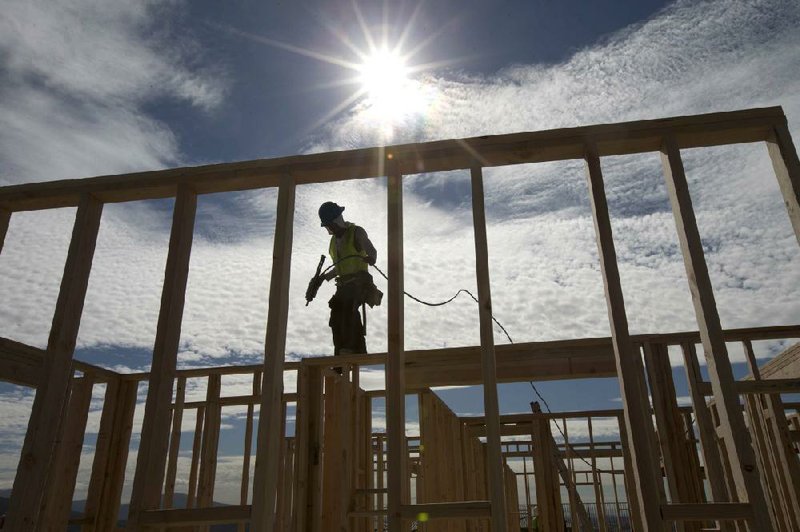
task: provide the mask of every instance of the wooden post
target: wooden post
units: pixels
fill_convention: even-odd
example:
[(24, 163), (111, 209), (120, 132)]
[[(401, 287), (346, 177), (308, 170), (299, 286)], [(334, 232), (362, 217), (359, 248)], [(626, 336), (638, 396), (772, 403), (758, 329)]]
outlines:
[[(711, 490), (712, 497), (714, 502), (730, 502), (731, 498), (725, 484), (725, 474), (718, 449), (716, 433), (711, 415), (704, 396), (700, 389), (700, 383), (702, 379), (694, 343), (681, 344), (687, 380), (699, 433), (705, 471)], [(730, 522), (720, 520), (716, 523), (723, 532), (728, 532), (732, 530), (732, 526)]]
[(178, 455), (180, 444), (185, 394), (186, 377), (183, 376), (178, 379), (175, 402), (172, 415), (172, 427), (170, 441), (169, 452), (163, 502), (163, 507), (168, 509), (173, 507), (174, 492), (177, 473), (177, 467)]
[(492, 531), (505, 531), (507, 527), (506, 515), (502, 510), (506, 508), (503, 475), (503, 464), (500, 445), (499, 410), (497, 391), (496, 366), (493, 333), (492, 308), (488, 262), (488, 252), (482, 171), (478, 166), (471, 168), (473, 224), (476, 254), (476, 269), (479, 305), (481, 349), (481, 372), (483, 383), (484, 406), (486, 422), (487, 452), (487, 474), (489, 479)]
[[(561, 421), (563, 425), (564, 449), (565, 459), (568, 465), (566, 465), (559, 455), (557, 445), (554, 443), (553, 447), (554, 451), (554, 460), (561, 476), (564, 486), (567, 491), (570, 511), (570, 521), (573, 527), (579, 524), (577, 510), (578, 504), (576, 500), (576, 492), (571, 484), (574, 478), (574, 461), (571, 456), (573, 453), (569, 441), (569, 435), (566, 418), (562, 417)], [(557, 423), (555, 419), (552, 420)]]
[(718, 406), (723, 436), (726, 442), (735, 484), (741, 502), (748, 502), (752, 505), (753, 518), (750, 523), (752, 530), (767, 532), (773, 529), (753, 450), (747, 439), (747, 432), (738, 397), (734, 385), (735, 380), (723, 336), (719, 317), (698, 230), (682, 161), (676, 140), (672, 137), (666, 137), (661, 154), (670, 200), (672, 207), (701, 338), (705, 353), (714, 396)]
[(139, 531), (139, 512), (159, 508), (169, 441), (170, 417), (173, 389), (190, 257), (197, 200), (196, 193), (187, 185), (179, 185), (176, 194), (171, 232), (157, 329), (153, 353), (144, 417), (130, 504), (128, 528)]
[[(248, 404), (244, 440), (244, 448), (242, 472), (242, 478), (240, 492), (240, 505), (247, 505), (248, 501), (250, 472), (250, 465), (252, 450), (252, 440), (254, 413), (254, 405), (252, 402)], [(259, 396), (261, 392), (262, 371), (254, 371), (253, 378), (252, 388), (254, 396)], [(240, 523), (238, 527), (239, 532), (245, 532), (246, 524)], [(297, 409), (299, 412), (299, 400)]]
[(588, 185), (592, 207), (598, 251), (603, 279), (616, 364), (624, 410), (624, 419), (629, 440), (624, 442), (631, 456), (633, 477), (629, 480), (635, 486), (634, 493), (628, 494), (637, 497), (641, 511), (641, 523), (636, 523), (642, 532), (662, 531), (665, 527), (660, 512), (660, 506), (663, 501), (662, 491), (659, 487), (661, 479), (652, 451), (654, 447), (651, 440), (651, 421), (647, 398), (642, 392), (644, 386), (639, 353), (634, 348), (630, 338), (612, 232), (599, 157), (595, 143), (587, 142), (585, 155)]
[(48, 491), (51, 500), (46, 501), (46, 510), (41, 517), (41, 528), (48, 530), (63, 530), (67, 528), (72, 506), (73, 495), (78, 472), (94, 382), (91, 375), (87, 374), (74, 380), (69, 400), (65, 421), (66, 426), (61, 444), (58, 448), (58, 454), (55, 459), (53, 473), (48, 477), (48, 482), (54, 484)]
[(51, 498), (50, 490), (63, 488), (47, 481), (56, 466), (52, 458), (57, 455), (65, 425), (63, 421), (64, 406), (69, 396), (72, 374), (72, 363), (102, 212), (102, 203), (89, 194), (82, 194), (77, 212), (71, 239), (42, 369), (41, 383), (37, 389), (10, 500), (6, 525), (11, 530), (39, 531), (42, 505)]
[(251, 531), (256, 532), (272, 532), (275, 526), (277, 483), (281, 444), (279, 432), (283, 389), (283, 372), (288, 312), (288, 306), (295, 197), (295, 182), (290, 176), (283, 176), (280, 182), (274, 242), (264, 363), (263, 390), (260, 410), (256, 461), (253, 485), (253, 497)]
[(198, 479), (197, 508), (212, 507), (214, 488), (215, 483), (221, 414), (220, 398), (221, 386), (221, 375), (212, 373), (208, 378), (202, 446)]
[[(703, 503), (701, 480), (693, 474), (689, 455), (686, 446), (686, 431), (678, 408), (677, 399), (667, 347), (662, 344), (645, 343), (644, 347), (646, 367), (648, 372), (655, 419), (658, 430), (658, 437), (672, 503)], [(696, 522), (676, 522), (677, 531), (699, 531), (701, 524)]]
[[(527, 527), (529, 530), (531, 527), (532, 518), (531, 509), (531, 505), (530, 488), (528, 472), (527, 467), (527, 457), (523, 456), (522, 458), (523, 462), (523, 477), (524, 481), (525, 503), (526, 511), (525, 511)], [(606, 532), (603, 529), (602, 532)]]
[[(558, 479), (555, 458), (557, 451), (554, 447), (554, 442), (549, 419), (541, 415), (534, 415), (532, 425), (532, 453), (538, 513), (537, 517), (540, 530), (547, 532), (558, 532), (564, 530), (564, 518), (561, 497), (560, 483)], [(537, 403), (532, 403), (533, 414), (542, 414)]]
[(10, 211), (0, 208), (0, 254), (4, 246), (4, 241), (6, 236), (9, 225), (11, 213)]
[[(621, 516), (621, 508), (619, 502), (619, 496), (617, 480), (616, 481), (617, 472), (615, 468), (614, 457), (610, 457), (609, 462), (610, 466), (615, 507), (617, 528), (622, 531)], [(639, 522), (640, 516), (638, 509), (638, 503), (636, 497), (632, 497), (628, 496), (629, 512), (630, 516), (635, 522)], [(624, 445), (626, 438), (623, 438), (624, 420), (620, 418), (618, 422), (620, 429), (620, 438), (622, 442), (623, 456), (623, 467), (627, 468), (628, 460)]]
[(199, 406), (196, 411), (196, 420), (194, 433), (190, 467), (189, 480), (187, 491), (187, 508), (191, 508), (197, 505), (198, 483), (198, 474), (201, 454), (202, 450), (203, 434), (205, 414), (205, 406)]
[[(755, 434), (761, 429), (764, 433), (762, 459), (766, 463), (771, 457), (771, 468), (761, 472), (766, 476), (776, 476), (775, 482), (783, 507), (783, 515), (775, 518), (787, 521), (789, 528), (800, 528), (800, 471), (800, 464), (794, 454), (782, 402), (779, 394), (758, 394), (748, 396), (748, 410), (752, 411), (751, 428)], [(754, 380), (759, 381), (761, 377), (751, 342), (747, 339), (743, 342), (749, 368)], [(774, 496), (772, 501), (775, 507), (780, 507)]]
[(123, 381), (116, 379), (108, 382), (100, 423), (85, 510), (85, 514), (89, 522), (84, 525), (83, 532), (97, 532), (112, 530), (116, 527), (129, 449), (129, 445), (138, 390), (138, 381)]
[(768, 150), (790, 220), (799, 244), (800, 244), (800, 161), (784, 118), (784, 122), (774, 127), (767, 141)]
[(321, 467), (320, 452), (322, 426), (320, 422), (322, 407), (322, 383), (320, 367), (303, 365), (298, 372), (297, 388), (298, 392), (295, 437), (295, 474), (294, 501), (295, 511), (292, 530), (299, 532), (315, 531), (318, 526), (320, 504), (317, 496), (321, 480)]
[(387, 187), (388, 229), (388, 337), (386, 387), (387, 443), (388, 476), (387, 480), (388, 494), (388, 532), (400, 532), (402, 528), (401, 506), (409, 501), (406, 496), (409, 488), (406, 476), (408, 456), (406, 451), (405, 428), (405, 367), (404, 334), (403, 222), (402, 177), (399, 172), (397, 162), (389, 161)]
[(605, 516), (604, 497), (602, 482), (602, 475), (597, 469), (592, 423), (592, 416), (587, 416), (589, 447), (591, 454), (591, 460), (593, 484), (595, 495), (596, 510), (600, 532), (607, 532), (607, 524)]

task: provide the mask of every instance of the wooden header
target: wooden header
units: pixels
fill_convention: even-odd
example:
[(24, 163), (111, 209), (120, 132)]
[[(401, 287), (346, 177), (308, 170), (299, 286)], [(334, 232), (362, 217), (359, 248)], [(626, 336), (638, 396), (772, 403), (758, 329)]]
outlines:
[(0, 210), (21, 211), (76, 206), (81, 193), (89, 193), (106, 203), (173, 197), (180, 183), (188, 184), (199, 194), (276, 187), (281, 176), (290, 175), (297, 184), (305, 184), (386, 176), (385, 162), (389, 159), (395, 160), (402, 175), (466, 169), (478, 164), (487, 167), (584, 158), (586, 140), (591, 140), (596, 146), (598, 156), (622, 155), (658, 151), (666, 134), (672, 136), (680, 149), (763, 141), (771, 136), (774, 126), (787, 124), (781, 106), (737, 111), (510, 134), (485, 136), (266, 159), (116, 175), (0, 187)]

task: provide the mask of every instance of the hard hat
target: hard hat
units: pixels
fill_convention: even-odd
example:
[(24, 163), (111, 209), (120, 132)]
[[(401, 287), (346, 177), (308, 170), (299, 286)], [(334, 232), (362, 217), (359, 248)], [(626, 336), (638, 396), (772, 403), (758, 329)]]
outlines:
[(323, 227), (332, 223), (345, 209), (345, 208), (333, 202), (324, 202), (319, 209), (319, 216)]

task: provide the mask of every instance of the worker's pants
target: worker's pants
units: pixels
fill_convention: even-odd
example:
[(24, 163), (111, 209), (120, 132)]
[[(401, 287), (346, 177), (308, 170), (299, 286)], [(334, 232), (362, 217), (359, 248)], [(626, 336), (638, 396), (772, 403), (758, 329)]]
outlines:
[(329, 302), (331, 312), (329, 324), (332, 330), (334, 349), (334, 355), (345, 354), (366, 353), (365, 332), (360, 316), (359, 309), (365, 301), (366, 293), (372, 277), (366, 272), (362, 274), (355, 274), (351, 279), (337, 279), (337, 290)]

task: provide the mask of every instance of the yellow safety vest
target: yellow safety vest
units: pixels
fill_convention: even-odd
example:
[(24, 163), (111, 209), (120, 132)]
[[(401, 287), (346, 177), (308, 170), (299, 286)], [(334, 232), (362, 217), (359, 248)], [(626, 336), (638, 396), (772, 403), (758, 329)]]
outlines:
[(331, 238), (329, 248), (329, 253), (334, 264), (338, 276), (345, 276), (368, 270), (368, 264), (358, 257), (366, 257), (367, 255), (365, 251), (357, 249), (355, 242), (355, 231), (357, 226), (347, 221), (345, 233), (343, 237), (342, 253), (341, 258), (348, 257), (354, 255), (358, 256), (352, 258), (343, 260), (340, 264), (336, 264), (340, 257), (337, 248), (335, 234)]

